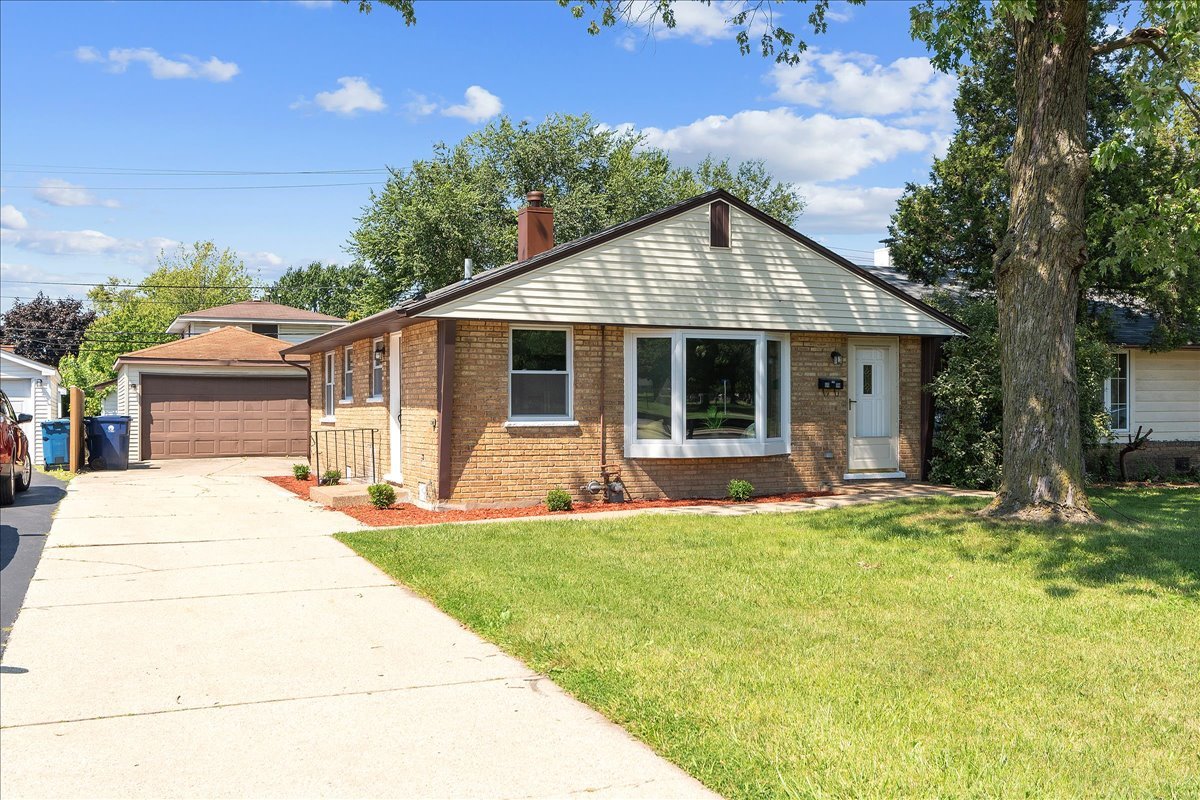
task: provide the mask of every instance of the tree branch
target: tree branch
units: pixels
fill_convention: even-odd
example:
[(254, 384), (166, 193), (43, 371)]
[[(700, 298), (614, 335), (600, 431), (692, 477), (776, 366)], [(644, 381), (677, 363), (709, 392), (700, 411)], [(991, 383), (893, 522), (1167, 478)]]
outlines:
[(1154, 40), (1166, 37), (1167, 33), (1164, 27), (1157, 26), (1155, 27), (1139, 28), (1118, 39), (1098, 44), (1092, 47), (1092, 56), (1098, 56), (1135, 46), (1151, 44)]

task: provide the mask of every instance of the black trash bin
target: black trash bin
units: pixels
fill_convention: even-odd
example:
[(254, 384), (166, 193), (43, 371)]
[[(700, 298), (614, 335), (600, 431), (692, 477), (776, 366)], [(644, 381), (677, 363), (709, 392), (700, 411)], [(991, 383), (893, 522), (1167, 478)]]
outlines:
[(87, 435), (88, 457), (88, 466), (94, 470), (124, 470), (128, 468), (129, 458), (129, 432), (130, 416), (92, 416), (85, 419)]

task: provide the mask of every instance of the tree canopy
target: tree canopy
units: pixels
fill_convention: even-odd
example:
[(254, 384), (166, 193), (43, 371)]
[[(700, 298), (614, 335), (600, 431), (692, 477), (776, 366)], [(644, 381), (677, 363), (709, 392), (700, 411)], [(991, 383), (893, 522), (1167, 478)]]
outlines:
[[(1079, 281), (1083, 290), (1133, 303), (1152, 312), (1159, 322), (1157, 343), (1166, 348), (1200, 338), (1200, 141), (1188, 115), (1160, 118), (1147, 130), (1129, 128), (1127, 117), (1133, 99), (1123, 75), (1134, 56), (1130, 50), (1116, 50), (1097, 63), (1088, 75), (1088, 148), (1099, 161), (1105, 151), (1119, 153), (1094, 172), (1086, 190), (1088, 260)], [(1016, 130), (1014, 72), (1015, 46), (1009, 25), (993, 20), (979, 61), (959, 65), (959, 94), (954, 104), (958, 126), (945, 156), (934, 160), (927, 184), (908, 183), (891, 220), (889, 241), (896, 267), (911, 278), (931, 284), (952, 281), (971, 290), (995, 290), (993, 256), (1008, 226), (1010, 179), (1005, 165)], [(1110, 2), (1092, 5), (1090, 28), (1093, 47), (1111, 37), (1107, 16), (1116, 5)], [(1114, 141), (1138, 142), (1134, 148), (1112, 151)]]
[(24, 302), (14, 302), (0, 321), (0, 341), (15, 345), (15, 354), (53, 366), (57, 365), (63, 356), (77, 352), (86, 330), (95, 318), (95, 313), (85, 307), (83, 301), (72, 298), (51, 299), (40, 291), (35, 298)]
[(601, 126), (588, 116), (555, 115), (535, 125), (502, 117), (454, 145), (438, 144), (431, 158), (414, 161), (407, 169), (395, 169), (381, 193), (372, 192), (349, 242), (350, 254), (373, 269), (364, 291), (361, 312), (377, 311), (416, 291), (430, 291), (460, 279), (464, 259), (470, 257), (481, 268), (498, 267), (516, 258), (516, 213), (530, 190), (543, 190), (546, 204), (555, 210), (555, 239), (566, 242), (642, 215), (713, 188), (724, 188), (790, 224), (803, 209), (803, 201), (794, 186), (773, 179), (761, 161), (734, 163), (710, 158), (693, 168), (673, 165), (665, 151), (645, 146), (641, 134)]
[(347, 319), (357, 319), (356, 307), (357, 297), (370, 273), (360, 262), (345, 265), (329, 264), (314, 261), (306, 266), (289, 268), (267, 291), (268, 298), (274, 302)]

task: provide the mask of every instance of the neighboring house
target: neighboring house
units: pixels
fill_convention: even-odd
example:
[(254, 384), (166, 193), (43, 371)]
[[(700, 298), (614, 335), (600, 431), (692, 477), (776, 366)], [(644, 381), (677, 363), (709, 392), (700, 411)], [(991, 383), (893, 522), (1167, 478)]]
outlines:
[(33, 460), (35, 464), (43, 464), (41, 422), (59, 417), (60, 404), (59, 375), (55, 367), (14, 354), (11, 345), (0, 346), (0, 388), (9, 398), (16, 413), (29, 413), (33, 418), (32, 422), (21, 424), (32, 447)]
[[(1168, 351), (1151, 350), (1156, 323), (1152, 315), (1134, 307), (1107, 300), (1089, 301), (1089, 312), (1109, 322), (1109, 342), (1113, 349), (1113, 375), (1105, 380), (1104, 404), (1108, 413), (1112, 443), (1123, 444), (1141, 428), (1153, 432), (1143, 448), (1127, 456), (1130, 477), (1136, 477), (1143, 466), (1150, 464), (1161, 474), (1183, 473), (1200, 466), (1200, 344), (1193, 343)], [(926, 297), (938, 288), (911, 281), (891, 267), (886, 252), (876, 251), (876, 266), (869, 268), (876, 276), (915, 296)]]
[(853, 478), (920, 477), (922, 445), (930, 422), (921, 389), (942, 337), (963, 332), (960, 324), (724, 191), (715, 191), (581, 239), (555, 247), (552, 212), (535, 191), (518, 216), (518, 260), (289, 348), (288, 355), (311, 355), (311, 400), (314, 431), (371, 430), (378, 445), (374, 453), (318, 452), (324, 464), (401, 483), (413, 501), (431, 506), (520, 505), (538, 503), (553, 487), (564, 487), (579, 500), (596, 499), (617, 482), (633, 497), (723, 496), (730, 478), (750, 479), (759, 494), (811, 489)]
[(221, 327), (234, 326), (290, 343), (298, 343), (345, 325), (345, 320), (328, 315), (260, 300), (249, 300), (179, 315), (168, 328), (166, 332), (186, 337), (198, 335)]
[(91, 389), (92, 393), (103, 393), (101, 404), (101, 415), (118, 415), (118, 409), (116, 389), (117, 382), (115, 379), (94, 385)]
[(1170, 351), (1150, 350), (1156, 322), (1149, 314), (1108, 301), (1095, 301), (1089, 304), (1092, 313), (1106, 317), (1110, 323), (1110, 341), (1114, 350), (1113, 376), (1105, 381), (1105, 406), (1109, 413), (1109, 426), (1114, 441), (1119, 444), (1128, 441), (1138, 430), (1153, 431), (1145, 445), (1127, 458), (1130, 477), (1137, 477), (1141, 468), (1149, 463), (1163, 475), (1186, 472), (1200, 466), (1200, 344), (1193, 343)]
[(304, 359), (284, 359), (281, 352), (289, 346), (287, 342), (232, 326), (122, 354), (117, 360), (117, 413), (130, 416), (130, 460), (258, 455), (301, 456), (307, 455), (309, 420), (307, 366)]

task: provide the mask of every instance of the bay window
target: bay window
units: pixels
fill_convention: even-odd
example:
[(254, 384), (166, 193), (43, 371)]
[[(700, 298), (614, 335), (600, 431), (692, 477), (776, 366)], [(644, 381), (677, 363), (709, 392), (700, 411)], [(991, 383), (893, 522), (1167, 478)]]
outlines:
[(768, 455), (786, 453), (790, 443), (784, 412), (788, 405), (787, 336), (760, 332), (628, 331), (626, 346), (626, 448), (628, 457), (661, 458)]
[(510, 329), (510, 421), (539, 422), (569, 421), (573, 419), (572, 402), (572, 354), (571, 329), (560, 327), (527, 327)]

